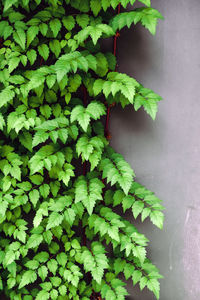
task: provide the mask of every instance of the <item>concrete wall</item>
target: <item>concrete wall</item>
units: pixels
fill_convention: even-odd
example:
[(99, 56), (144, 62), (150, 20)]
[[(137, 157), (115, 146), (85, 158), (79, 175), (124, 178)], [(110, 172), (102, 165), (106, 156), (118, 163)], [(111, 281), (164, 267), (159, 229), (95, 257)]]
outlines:
[[(142, 110), (135, 112), (129, 107), (124, 110), (116, 108), (112, 111), (110, 127), (112, 134), (112, 144), (117, 151), (122, 153), (135, 170), (138, 181), (154, 191), (164, 202), (166, 219), (163, 232), (155, 228), (150, 222), (146, 221), (142, 224), (137, 222), (140, 231), (146, 234), (150, 241), (148, 255), (159, 268), (165, 277), (161, 282), (161, 300), (200, 300), (200, 180), (200, 141), (199, 137), (200, 129), (200, 101), (199, 97), (200, 79), (200, 0), (152, 0), (152, 5), (161, 11), (166, 21), (159, 21), (157, 35), (153, 37), (139, 26), (133, 27), (129, 30), (123, 30), (118, 41), (118, 53), (119, 71), (125, 72), (134, 77), (146, 87), (150, 88), (162, 95), (164, 100), (159, 106), (159, 112), (154, 123)], [(146, 290), (141, 293), (138, 288), (132, 288), (130, 283), (129, 288), (130, 295), (129, 300), (151, 300), (156, 298)]]

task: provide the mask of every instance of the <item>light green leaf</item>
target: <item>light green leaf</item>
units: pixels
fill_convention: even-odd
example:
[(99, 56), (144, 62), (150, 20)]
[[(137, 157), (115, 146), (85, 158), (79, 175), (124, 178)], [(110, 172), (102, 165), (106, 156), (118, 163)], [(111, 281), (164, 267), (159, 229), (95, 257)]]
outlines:
[(41, 290), (37, 295), (35, 299), (36, 300), (42, 300), (40, 299), (44, 300), (48, 300), (49, 298), (49, 292), (45, 291), (46, 290)]
[(153, 279), (151, 279), (147, 281), (147, 285), (148, 289), (152, 291), (156, 297), (156, 299), (159, 299), (160, 295), (160, 285), (158, 281), (159, 280)]
[(38, 48), (39, 54), (43, 57), (45, 61), (48, 59), (49, 55), (49, 49), (47, 45), (45, 44), (41, 44), (43, 45), (39, 45)]
[(0, 108), (5, 105), (11, 100), (14, 98), (15, 94), (13, 90), (12, 89), (13, 87), (11, 86), (9, 86), (7, 87), (0, 92)]
[(7, 251), (4, 259), (3, 262), (4, 267), (6, 267), (12, 263), (15, 259), (15, 255), (14, 251), (8, 250), (10, 251)]
[(101, 9), (101, 4), (99, 0), (91, 0), (90, 2), (90, 6), (92, 11), (95, 17), (96, 16), (97, 16)]
[(33, 49), (29, 50), (27, 52), (27, 57), (30, 62), (31, 65), (33, 65), (36, 60), (37, 56), (37, 54), (35, 50)]
[(76, 213), (75, 215), (75, 211), (71, 208), (67, 208), (65, 212), (64, 213), (65, 219), (70, 225), (71, 226), (72, 226), (75, 219)]
[(26, 35), (24, 31), (25, 30), (20, 29), (16, 30), (13, 34), (13, 37), (16, 43), (24, 50), (25, 50), (26, 39)]
[(49, 26), (50, 24), (50, 29), (52, 30), (53, 34), (53, 35), (55, 38), (58, 34), (62, 26), (60, 20), (58, 19), (53, 19), (52, 21), (51, 19)]
[(48, 261), (47, 264), (47, 265), (49, 269), (49, 271), (53, 273), (53, 275), (55, 275), (58, 267), (58, 264), (56, 260), (54, 259), (52, 259)]
[(29, 238), (26, 245), (28, 249), (32, 248), (36, 248), (37, 247), (42, 243), (43, 239), (42, 235), (38, 234), (32, 234)]
[(31, 26), (27, 31), (27, 47), (29, 47), (29, 46), (33, 40), (34, 40), (37, 35), (39, 31), (39, 30), (38, 26)]
[(6, 0), (4, 4), (4, 7), (3, 11), (5, 12), (12, 6), (19, 1), (17, 0)]
[(164, 216), (162, 212), (155, 210), (153, 211), (152, 211), (150, 215), (150, 219), (154, 225), (156, 225), (158, 228), (163, 229)]
[(63, 220), (64, 216), (63, 215), (58, 213), (59, 212), (52, 212), (49, 217), (46, 229), (47, 230), (51, 228), (55, 227), (61, 224)]
[(137, 217), (142, 211), (144, 207), (144, 203), (141, 201), (137, 201), (133, 204), (132, 209), (132, 210), (135, 220)]
[(32, 270), (27, 270), (29, 271), (26, 271), (23, 275), (21, 279), (21, 281), (19, 285), (19, 289), (20, 289), (25, 286), (36, 281), (37, 277), (37, 276), (36, 272)]
[(43, 282), (46, 278), (48, 273), (48, 271), (47, 267), (43, 265), (44, 266), (41, 266), (38, 270), (38, 274), (39, 276), (42, 280)]

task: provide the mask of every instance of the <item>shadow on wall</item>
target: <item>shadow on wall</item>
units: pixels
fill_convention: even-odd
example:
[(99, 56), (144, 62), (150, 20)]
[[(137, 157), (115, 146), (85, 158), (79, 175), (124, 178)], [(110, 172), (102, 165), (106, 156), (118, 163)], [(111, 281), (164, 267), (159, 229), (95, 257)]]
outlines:
[(124, 73), (126, 73), (131, 76), (135, 77), (135, 79), (142, 83), (142, 78), (146, 77), (146, 73), (151, 65), (151, 61), (152, 57), (150, 52), (152, 47), (149, 47), (150, 38), (149, 32), (138, 24), (137, 26), (132, 25), (130, 29), (125, 28), (120, 31), (120, 37), (118, 38), (117, 51), (118, 71)]

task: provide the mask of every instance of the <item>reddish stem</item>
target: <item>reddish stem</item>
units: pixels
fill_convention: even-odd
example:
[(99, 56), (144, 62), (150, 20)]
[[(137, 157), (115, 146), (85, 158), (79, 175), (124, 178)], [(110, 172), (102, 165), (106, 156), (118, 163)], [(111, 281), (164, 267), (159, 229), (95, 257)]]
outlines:
[(43, 59), (44, 61), (43, 56), (40, 61), (40, 67), (43, 63)]
[(83, 96), (83, 100), (84, 106), (87, 106), (87, 90), (85, 86), (83, 84), (82, 86)]
[(3, 46), (3, 38), (0, 38), (0, 50)]

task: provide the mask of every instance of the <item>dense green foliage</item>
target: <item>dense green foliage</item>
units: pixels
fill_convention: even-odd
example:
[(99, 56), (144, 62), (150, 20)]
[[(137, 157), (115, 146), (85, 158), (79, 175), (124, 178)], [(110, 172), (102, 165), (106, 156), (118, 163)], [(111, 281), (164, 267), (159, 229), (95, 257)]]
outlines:
[(128, 4), (134, 5), (135, 0), (4, 0), (0, 3), (1, 14), (0, 19), (0, 128), (1, 132), (0, 151), (0, 287), (2, 294), (13, 300), (80, 299), (90, 299), (123, 300), (127, 294), (124, 281), (131, 278), (134, 286), (139, 283), (141, 290), (146, 286), (159, 299), (159, 280), (161, 276), (156, 268), (146, 256), (147, 238), (137, 230), (135, 226), (118, 214), (114, 207), (120, 206), (124, 212), (131, 209), (134, 219), (140, 215), (143, 222), (147, 217), (160, 229), (163, 225), (163, 217), (161, 201), (152, 193), (134, 180), (135, 175), (133, 170), (120, 154), (116, 153), (109, 145), (108, 137), (103, 124), (107, 109), (115, 103), (125, 106), (130, 105), (137, 111), (141, 106), (154, 120), (157, 112), (157, 104), (162, 98), (129, 76), (116, 71), (116, 56), (112, 52), (102, 53), (100, 40), (111, 37), (116, 37), (117, 30), (140, 23), (154, 35), (158, 19), (162, 17), (158, 11), (152, 8), (150, 0), (140, 0), (141, 7), (136, 9), (116, 14), (116, 7), (121, 4), (123, 12)]

